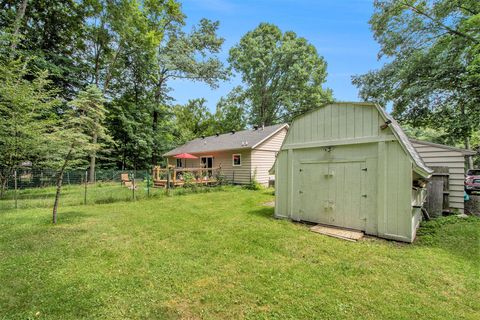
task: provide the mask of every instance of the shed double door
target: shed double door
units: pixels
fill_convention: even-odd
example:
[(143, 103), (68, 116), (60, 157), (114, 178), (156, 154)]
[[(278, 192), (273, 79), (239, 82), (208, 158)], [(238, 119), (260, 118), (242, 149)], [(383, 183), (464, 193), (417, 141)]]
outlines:
[(354, 161), (350, 162), (329, 162), (301, 163), (299, 173), (299, 193), (298, 212), (300, 220), (366, 231), (365, 230), (366, 226), (367, 212), (370, 208), (369, 204), (373, 199), (373, 195), (368, 193), (369, 188), (367, 186), (369, 172), (365, 161)]

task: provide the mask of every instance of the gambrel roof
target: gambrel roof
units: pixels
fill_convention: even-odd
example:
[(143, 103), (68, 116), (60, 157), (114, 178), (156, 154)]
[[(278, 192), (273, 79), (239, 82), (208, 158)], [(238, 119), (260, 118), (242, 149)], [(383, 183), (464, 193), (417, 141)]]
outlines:
[(374, 104), (377, 109), (385, 120), (389, 120), (392, 122), (389, 126), (396, 137), (404, 149), (411, 158), (413, 160), (414, 170), (415, 171), (423, 176), (430, 176), (433, 172), (424, 162), (411, 143), (410, 140), (396, 120), (391, 116), (381, 107), (377, 104)]

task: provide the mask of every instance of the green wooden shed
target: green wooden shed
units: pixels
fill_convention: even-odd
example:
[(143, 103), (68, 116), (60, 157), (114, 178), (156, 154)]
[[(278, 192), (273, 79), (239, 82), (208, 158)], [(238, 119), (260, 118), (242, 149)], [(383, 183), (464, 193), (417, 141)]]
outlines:
[(380, 107), (372, 103), (331, 103), (306, 113), (295, 119), (282, 145), (275, 164), (276, 188), (275, 216), (279, 218), (287, 218), (297, 221), (305, 221), (359, 230), (371, 235), (407, 242), (413, 242), (422, 215), (420, 209), (425, 197), (425, 182), (433, 172), (424, 163), (397, 122)]

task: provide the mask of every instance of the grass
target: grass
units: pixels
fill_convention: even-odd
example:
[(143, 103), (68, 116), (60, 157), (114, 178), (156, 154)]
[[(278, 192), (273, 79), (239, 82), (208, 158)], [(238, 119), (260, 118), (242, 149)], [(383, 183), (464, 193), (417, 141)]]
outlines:
[(273, 198), (271, 191), (251, 191), (232, 187), (213, 193), (198, 193), (133, 202), (120, 202), (98, 205), (61, 207), (58, 226), (50, 225), (50, 211), (47, 207), (0, 212), (0, 319), (198, 319), (218, 319), (241, 318), (268, 319), (477, 319), (480, 311), (480, 255), (479, 246), (480, 219), (447, 217), (424, 224), (415, 243), (411, 245), (370, 238), (358, 243), (352, 243), (309, 232), (307, 226), (272, 218), (273, 208), (262, 205)]
[[(160, 198), (166, 196), (166, 190), (162, 188), (154, 188), (150, 187), (148, 191), (145, 182), (137, 182), (137, 187), (135, 192), (120, 184), (120, 182), (103, 182), (87, 185), (86, 196), (87, 204), (102, 204), (118, 202), (125, 202), (150, 198)], [(16, 195), (17, 199), (17, 208), (19, 209), (52, 207), (53, 205), (56, 188), (52, 187), (34, 188), (18, 190)], [(74, 206), (83, 205), (85, 200), (85, 185), (64, 185), (61, 192), (60, 205), (67, 206)], [(7, 210), (15, 208), (15, 193), (12, 189), (5, 193), (4, 198), (0, 198), (0, 211)], [(197, 186), (194, 190), (180, 188), (170, 191), (170, 195), (173, 195), (196, 192), (206, 192), (220, 189), (202, 186)]]

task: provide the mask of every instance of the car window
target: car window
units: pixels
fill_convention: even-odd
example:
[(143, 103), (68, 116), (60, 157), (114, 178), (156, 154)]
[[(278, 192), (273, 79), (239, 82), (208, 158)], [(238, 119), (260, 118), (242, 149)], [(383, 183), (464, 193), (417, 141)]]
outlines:
[(480, 175), (480, 170), (476, 170), (476, 169), (474, 170), (469, 170), (467, 171), (467, 175)]

